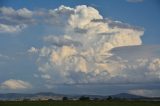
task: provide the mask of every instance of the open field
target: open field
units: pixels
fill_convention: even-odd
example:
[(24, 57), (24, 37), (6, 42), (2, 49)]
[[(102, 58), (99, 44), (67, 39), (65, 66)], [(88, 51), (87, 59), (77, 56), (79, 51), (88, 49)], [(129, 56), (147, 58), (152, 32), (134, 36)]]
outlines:
[(154, 102), (152, 101), (153, 102), (146, 101), (148, 102), (144, 101), (28, 101), (26, 102), (22, 101), (16, 101), (12, 102), (0, 102), (0, 106), (160, 106), (160, 102)]

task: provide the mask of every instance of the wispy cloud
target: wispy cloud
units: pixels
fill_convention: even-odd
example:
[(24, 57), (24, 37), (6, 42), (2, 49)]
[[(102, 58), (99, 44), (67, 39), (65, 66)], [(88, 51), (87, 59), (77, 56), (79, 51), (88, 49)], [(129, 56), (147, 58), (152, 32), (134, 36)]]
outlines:
[(145, 1), (143, 0), (126, 0), (127, 2), (134, 3), (140, 3)]

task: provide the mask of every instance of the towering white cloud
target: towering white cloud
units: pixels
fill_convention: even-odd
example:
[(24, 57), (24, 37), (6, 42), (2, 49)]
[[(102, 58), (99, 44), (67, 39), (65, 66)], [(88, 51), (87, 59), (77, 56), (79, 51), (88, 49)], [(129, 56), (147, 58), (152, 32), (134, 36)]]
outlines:
[(144, 32), (142, 28), (132, 26), (128, 24), (103, 18), (96, 9), (92, 7), (88, 7), (83, 5), (73, 8), (62, 6), (58, 8), (53, 10), (49, 10), (50, 15), (49, 16), (50, 21), (52, 25), (63, 26), (61, 30), (62, 34), (58, 35), (54, 34), (54, 33), (44, 37), (44, 41), (47, 45), (41, 48), (36, 49), (39, 56), (37, 60), (41, 77), (45, 79), (49, 84), (56, 83), (65, 83), (69, 84), (78, 83), (117, 83), (138, 82), (138, 80), (134, 81), (135, 77), (131, 77), (131, 74), (135, 72), (129, 70), (127, 60), (122, 59), (114, 55), (115, 54), (109, 51), (115, 48), (125, 46), (142, 45), (141, 37)]

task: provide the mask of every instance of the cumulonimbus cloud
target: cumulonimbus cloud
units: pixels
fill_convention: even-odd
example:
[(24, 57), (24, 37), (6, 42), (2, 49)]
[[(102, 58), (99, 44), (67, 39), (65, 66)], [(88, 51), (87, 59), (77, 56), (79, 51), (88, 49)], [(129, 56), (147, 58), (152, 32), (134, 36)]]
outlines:
[(36, 74), (37, 78), (45, 79), (46, 83), (51, 85), (56, 83), (60, 84), (67, 83), (65, 84), (92, 83), (136, 83), (151, 82), (155, 82), (159, 81), (160, 75), (159, 68), (159, 60), (156, 47), (142, 46), (142, 42), (141, 37), (144, 32), (143, 28), (133, 26), (126, 23), (105, 18), (101, 15), (100, 15), (99, 11), (92, 7), (84, 5), (76, 6), (75, 8), (67, 7), (62, 5), (59, 8), (41, 11), (37, 10), (32, 11), (25, 8), (16, 10), (12, 8), (2, 7), (0, 11), (2, 14), (0, 20), (0, 32), (11, 32), (9, 33), (20, 31), (26, 27), (21, 27), (21, 25), (27, 25), (28, 27), (33, 24), (42, 24), (48, 28), (56, 29), (55, 34), (53, 30), (53, 32), (43, 37), (44, 42), (44, 46), (40, 48), (31, 47), (27, 52), (31, 55), (33, 52), (37, 58), (38, 71), (39, 70)]
[[(144, 49), (146, 46), (138, 46), (142, 44), (141, 37), (144, 32), (143, 28), (132, 26), (128, 24), (119, 21), (115, 21), (110, 19), (104, 18), (95, 8), (82, 5), (74, 8), (67, 7), (65, 6), (61, 6), (57, 9), (49, 10), (48, 21), (54, 26), (60, 26), (62, 34), (57, 35), (54, 33), (44, 37), (44, 42), (47, 44), (40, 48), (34, 48), (34, 50), (38, 55), (37, 63), (39, 72), (44, 79), (50, 84), (63, 83), (69, 84), (86, 83), (139, 83), (148, 82), (159, 81), (159, 74), (158, 59), (157, 55), (153, 58), (148, 58), (148, 54), (142, 58), (130, 58), (140, 54), (141, 56), (143, 51), (139, 50), (138, 48)], [(136, 48), (140, 51), (132, 55), (124, 55), (120, 50), (125, 50), (129, 53), (133, 53), (137, 49), (127, 50), (131, 46), (135, 46), (132, 48)], [(118, 54), (116, 54), (116, 48), (120, 49)], [(155, 51), (154, 47), (151, 47), (153, 52)], [(33, 46), (32, 48), (28, 51), (33, 51)]]

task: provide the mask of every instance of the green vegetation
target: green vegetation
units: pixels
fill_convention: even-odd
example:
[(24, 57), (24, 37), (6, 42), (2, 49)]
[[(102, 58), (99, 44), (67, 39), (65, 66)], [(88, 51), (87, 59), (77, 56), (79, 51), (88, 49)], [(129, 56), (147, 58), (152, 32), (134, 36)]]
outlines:
[(4, 102), (0, 102), (0, 106), (160, 106), (160, 102), (155, 102), (151, 101), (153, 102), (145, 101), (13, 101), (15, 102), (8, 101), (8, 102), (6, 101)]

